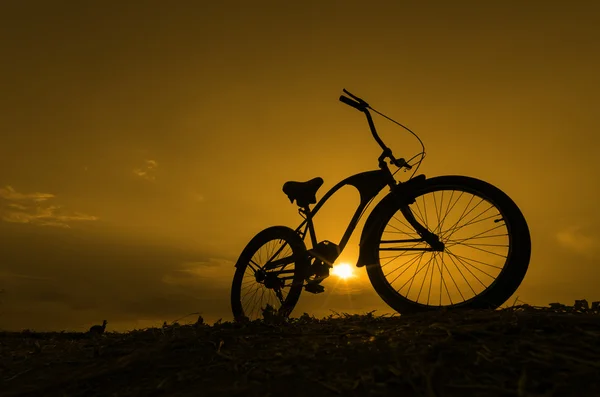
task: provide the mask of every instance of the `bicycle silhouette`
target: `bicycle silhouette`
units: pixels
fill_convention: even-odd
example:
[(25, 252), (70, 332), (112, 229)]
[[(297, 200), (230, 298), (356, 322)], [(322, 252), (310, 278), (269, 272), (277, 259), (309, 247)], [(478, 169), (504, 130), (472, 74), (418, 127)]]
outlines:
[[(365, 267), (370, 281), (378, 295), (393, 309), (403, 314), (445, 308), (491, 309), (499, 307), (514, 293), (524, 278), (530, 261), (531, 243), (528, 225), (519, 208), (504, 192), (489, 183), (471, 177), (451, 175), (428, 178), (423, 175), (413, 176), (404, 182), (397, 182), (386, 161), (399, 169), (413, 169), (407, 160), (396, 158), (378, 135), (369, 109), (412, 131), (372, 108), (365, 101), (343, 90), (351, 98), (341, 95), (340, 101), (364, 113), (373, 136), (383, 151), (378, 159), (379, 169), (350, 176), (331, 188), (317, 203), (316, 194), (323, 183), (323, 178), (315, 178), (305, 182), (286, 182), (282, 189), (291, 202), (295, 201), (304, 220), (295, 230), (285, 226), (272, 226), (258, 233), (243, 250), (236, 264), (231, 293), (231, 305), (235, 321), (259, 319), (267, 303), (282, 316), (289, 316), (297, 303), (303, 288), (310, 293), (324, 292), (321, 282), (329, 276), (329, 270), (345, 247), (360, 218), (374, 198), (387, 186), (391, 190), (371, 211), (361, 233), (357, 267)], [(342, 187), (348, 185), (355, 187), (360, 194), (360, 202), (339, 244), (317, 240), (313, 219), (325, 202)], [(312, 249), (307, 249), (304, 239), (309, 234)], [(418, 166), (423, 161), (424, 148)], [(246, 292), (249, 300), (242, 301)], [(310, 204), (317, 204), (311, 211)]]

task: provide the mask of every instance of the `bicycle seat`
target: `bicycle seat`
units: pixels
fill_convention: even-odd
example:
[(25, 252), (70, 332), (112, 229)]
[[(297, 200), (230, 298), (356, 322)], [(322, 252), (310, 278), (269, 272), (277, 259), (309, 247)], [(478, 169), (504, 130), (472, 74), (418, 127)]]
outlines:
[(292, 203), (296, 200), (297, 205), (301, 207), (306, 207), (310, 204), (316, 204), (316, 193), (322, 185), (324, 181), (321, 177), (317, 177), (305, 182), (288, 181), (283, 186), (283, 191), (288, 197)]

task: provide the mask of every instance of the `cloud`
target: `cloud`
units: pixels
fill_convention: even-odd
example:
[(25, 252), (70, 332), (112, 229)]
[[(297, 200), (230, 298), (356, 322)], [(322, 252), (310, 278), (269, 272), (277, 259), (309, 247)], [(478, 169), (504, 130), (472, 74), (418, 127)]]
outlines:
[(23, 210), (27, 210), (27, 207), (21, 204), (15, 203), (10, 203), (9, 202), (8, 207), (15, 209), (25, 211)]
[(49, 204), (47, 201), (55, 198), (55, 195), (47, 193), (30, 193), (26, 194), (18, 192), (11, 186), (7, 186), (4, 188), (0, 188), (0, 219), (6, 222), (36, 224), (47, 226), (61, 227), (66, 228), (70, 227), (69, 223), (80, 221), (93, 221), (99, 218), (78, 212), (69, 212), (62, 206)]
[(597, 238), (589, 233), (581, 226), (571, 226), (557, 233), (556, 238), (559, 244), (564, 247), (579, 254), (588, 256), (592, 255), (593, 256), (598, 246)]
[(141, 167), (133, 169), (133, 173), (137, 176), (146, 180), (153, 181), (156, 179), (155, 172), (158, 167), (158, 163), (154, 160), (145, 160), (144, 165)]
[(12, 186), (7, 186), (4, 188), (0, 188), (0, 197), (10, 201), (26, 201), (41, 202), (55, 197), (53, 194), (43, 193), (36, 192), (36, 193), (25, 194), (17, 192)]
[(193, 286), (203, 284), (208, 280), (216, 286), (216, 284), (230, 283), (235, 271), (234, 262), (226, 259), (216, 258), (210, 258), (205, 261), (189, 262), (183, 262), (174, 270), (164, 275), (162, 279), (163, 283), (170, 285), (184, 285)]

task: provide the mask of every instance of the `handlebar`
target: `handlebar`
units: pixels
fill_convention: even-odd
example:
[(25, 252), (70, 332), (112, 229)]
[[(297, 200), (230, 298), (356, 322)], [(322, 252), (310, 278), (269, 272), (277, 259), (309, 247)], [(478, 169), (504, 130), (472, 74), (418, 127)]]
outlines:
[(365, 111), (365, 108), (358, 102), (354, 101), (351, 99), (342, 95), (343, 96), (340, 96), (339, 100), (344, 103), (355, 108), (360, 111)]
[(350, 106), (354, 107), (359, 110), (361, 111), (365, 111), (369, 106), (367, 102), (360, 98), (352, 94), (348, 91), (345, 89), (343, 89), (344, 93), (350, 96), (352, 99), (346, 97), (342, 95), (339, 99), (343, 102)]
[(377, 133), (373, 120), (369, 111), (370, 107), (366, 101), (352, 94), (345, 89), (343, 89), (344, 93), (350, 96), (351, 98), (341, 95), (339, 99), (342, 102), (364, 113), (366, 117), (371, 131), (374, 138), (381, 148), (382, 148), (383, 152), (379, 159), (380, 163), (387, 157), (393, 165), (399, 168), (403, 167), (410, 170), (412, 167), (403, 158), (397, 159), (393, 156), (391, 149), (386, 146)]

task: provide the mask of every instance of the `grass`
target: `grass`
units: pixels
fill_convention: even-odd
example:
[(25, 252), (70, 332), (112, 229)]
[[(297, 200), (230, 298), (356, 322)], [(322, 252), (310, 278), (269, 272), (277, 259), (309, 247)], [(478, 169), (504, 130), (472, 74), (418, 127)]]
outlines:
[(306, 314), (288, 320), (265, 314), (265, 319), (244, 323), (218, 322), (212, 325), (201, 323), (182, 326), (173, 325), (121, 333), (108, 332), (98, 338), (82, 333), (0, 332), (0, 394), (4, 397), (27, 396), (303, 396), (520, 396), (600, 396), (600, 314), (597, 307), (553, 305), (549, 307), (516, 306), (494, 311), (448, 311), (400, 316), (376, 316), (373, 312), (362, 315), (334, 314), (320, 320)]

